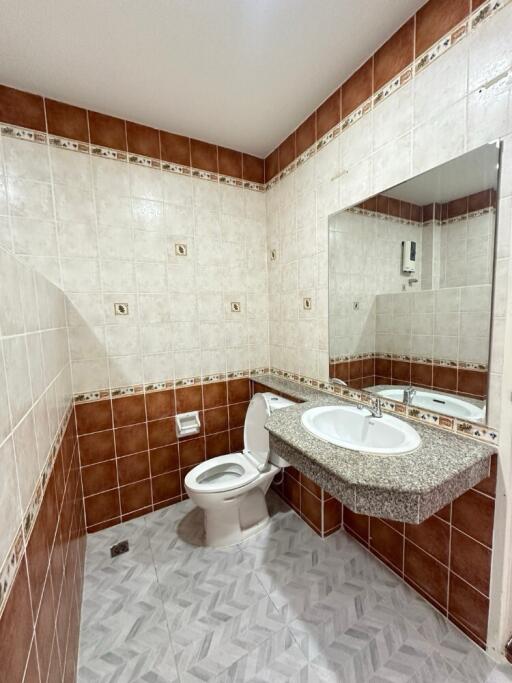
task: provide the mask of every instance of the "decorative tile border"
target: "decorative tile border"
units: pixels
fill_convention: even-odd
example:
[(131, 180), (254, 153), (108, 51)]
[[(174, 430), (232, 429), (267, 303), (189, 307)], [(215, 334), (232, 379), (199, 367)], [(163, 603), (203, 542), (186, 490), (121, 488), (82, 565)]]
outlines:
[(145, 156), (127, 153), (122, 151), (44, 133), (7, 124), (0, 123), (0, 135), (52, 146), (58, 148), (131, 164), (191, 177), (258, 192), (266, 192), (266, 187), (264, 183), (257, 183), (221, 174), (214, 173)]
[[(416, 356), (400, 354), (386, 353), (375, 351), (362, 354), (335, 356), (329, 358), (329, 365), (331, 365), (343, 362), (363, 360), (370, 358), (391, 360), (429, 364), (462, 369), (475, 370), (484, 372), (488, 371), (488, 365), (483, 363), (478, 363), (466, 361), (460, 361), (445, 359), (440, 359), (421, 356)], [(412, 293), (418, 293), (418, 291)], [(396, 294), (402, 294), (401, 292)]]
[(5, 560), (0, 570), (0, 616), (1, 616), (27, 545), (44, 496), (45, 491), (67, 428), (68, 423), (73, 411), (73, 402), (70, 401), (61, 422), (36, 485), (29, 504), (17, 533)]
[[(335, 139), (342, 132), (361, 119), (382, 102), (416, 77), (426, 67), (476, 29), (486, 20), (508, 5), (512, 0), (488, 0), (488, 2), (478, 8), (433, 45), (424, 53), (418, 57), (401, 72), (352, 112), (344, 118), (315, 143), (316, 149), (307, 158), (317, 152)], [(295, 159), (266, 184), (267, 190), (274, 186), (304, 162), (302, 156)]]

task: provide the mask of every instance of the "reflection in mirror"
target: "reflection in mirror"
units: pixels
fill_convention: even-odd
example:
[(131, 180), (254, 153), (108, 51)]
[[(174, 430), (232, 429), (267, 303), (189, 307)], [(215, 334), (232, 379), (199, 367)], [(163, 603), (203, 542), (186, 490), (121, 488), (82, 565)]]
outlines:
[(499, 158), (499, 146), (486, 145), (330, 217), (329, 222), (329, 335), (330, 375), (354, 388), (363, 389), (424, 409), (476, 422), (485, 422), (486, 408)]

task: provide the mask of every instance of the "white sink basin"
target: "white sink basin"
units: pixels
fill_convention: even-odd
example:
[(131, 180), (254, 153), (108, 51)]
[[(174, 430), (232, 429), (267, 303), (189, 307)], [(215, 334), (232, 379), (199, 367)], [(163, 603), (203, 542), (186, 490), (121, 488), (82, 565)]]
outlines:
[[(461, 398), (451, 395), (434, 391), (418, 389), (413, 396), (411, 404), (415, 407), (422, 408), (428, 410), (440, 412), (456, 417), (472, 421), (483, 421), (485, 417), (485, 409)], [(404, 395), (404, 387), (377, 389), (376, 393), (383, 398), (387, 398), (396, 401), (403, 401)]]
[(415, 429), (405, 422), (395, 417), (386, 414), (378, 418), (374, 418), (368, 409), (349, 406), (322, 406), (307, 410), (302, 416), (302, 424), (306, 430), (320, 439), (351, 450), (380, 455), (396, 455), (408, 453), (419, 447), (421, 439)]

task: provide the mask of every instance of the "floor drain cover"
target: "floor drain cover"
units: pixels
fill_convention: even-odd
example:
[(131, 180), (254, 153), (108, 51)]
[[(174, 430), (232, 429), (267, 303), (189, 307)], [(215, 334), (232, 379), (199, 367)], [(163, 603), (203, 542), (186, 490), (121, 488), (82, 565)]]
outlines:
[(124, 540), (110, 547), (110, 553), (112, 558), (120, 555), (125, 553), (129, 551), (129, 544), (128, 540)]

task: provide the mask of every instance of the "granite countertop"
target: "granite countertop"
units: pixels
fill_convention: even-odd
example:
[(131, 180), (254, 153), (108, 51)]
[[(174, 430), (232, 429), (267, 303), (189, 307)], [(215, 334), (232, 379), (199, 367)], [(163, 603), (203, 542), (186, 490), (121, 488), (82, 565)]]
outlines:
[(255, 380), (276, 391), (287, 394), (304, 402), (273, 412), (265, 424), (270, 434), (270, 448), (355, 512), (411, 523), (419, 523), (489, 475), (490, 457), (496, 449), (491, 445), (402, 418), (417, 430), (422, 440), (420, 447), (413, 452), (405, 455), (385, 456), (359, 453), (321, 440), (309, 433), (301, 424), (301, 416), (306, 410), (318, 406), (338, 404), (354, 405), (344, 400), (281, 378), (266, 376)]

